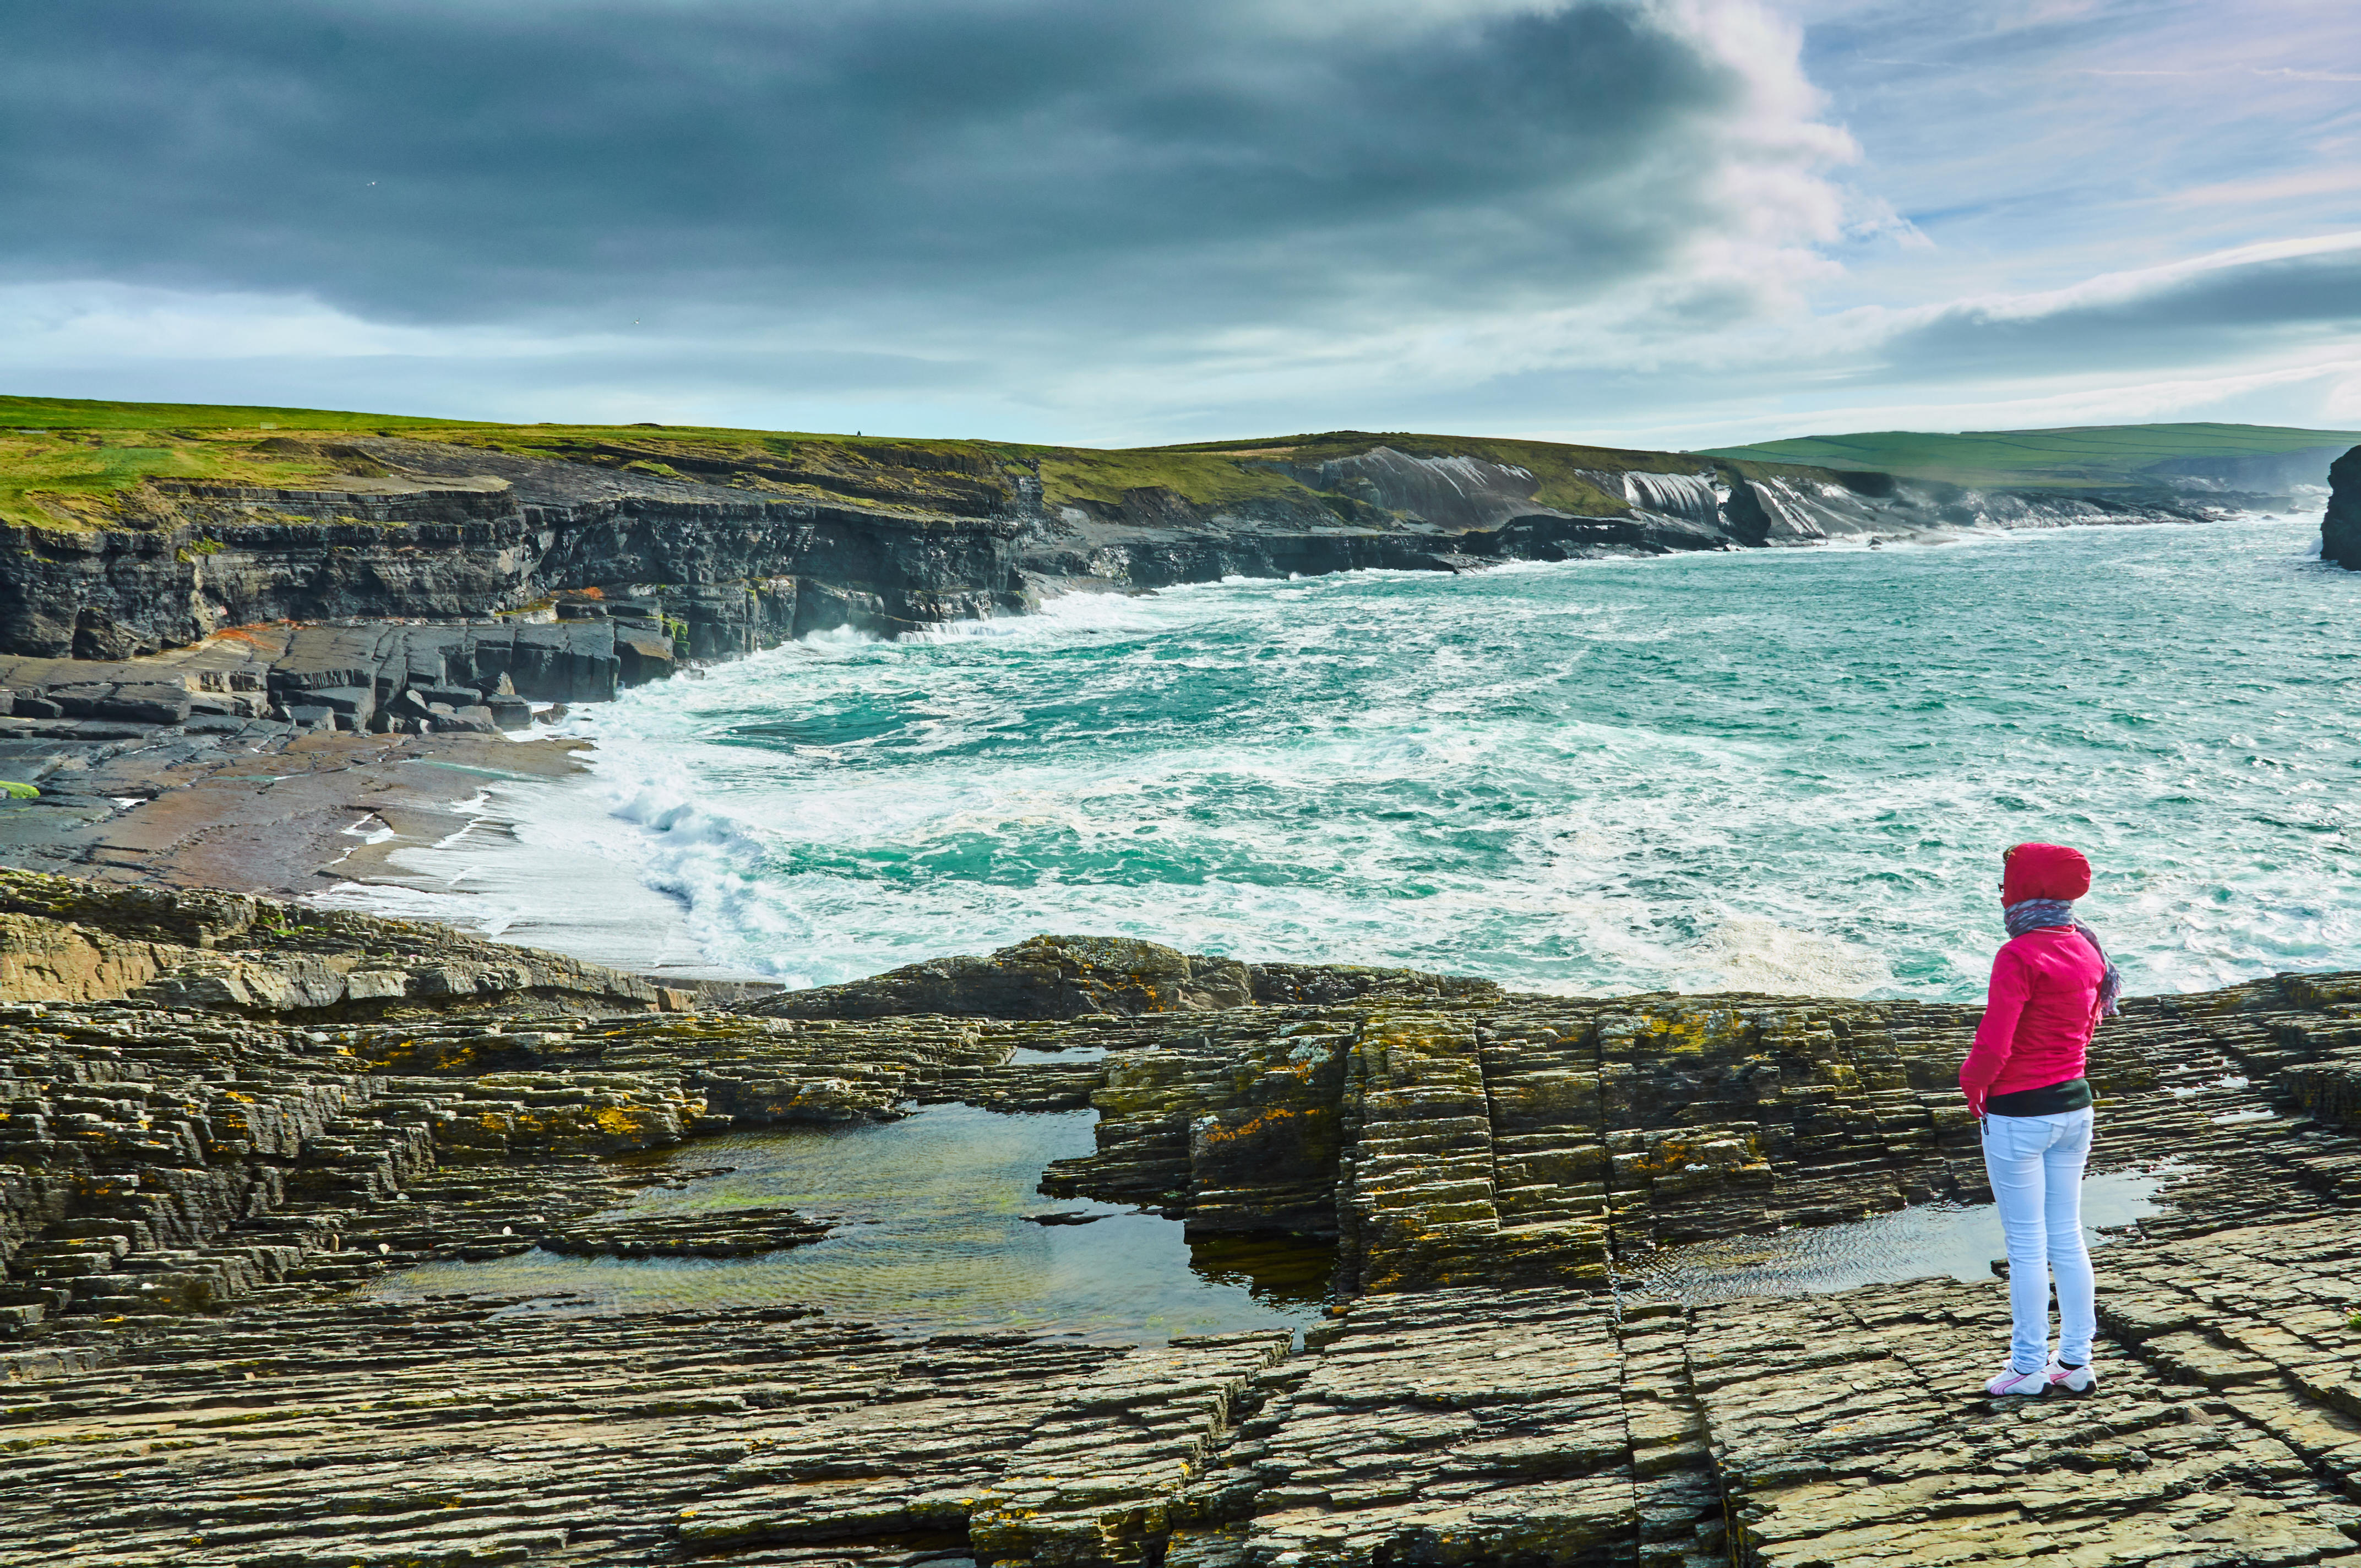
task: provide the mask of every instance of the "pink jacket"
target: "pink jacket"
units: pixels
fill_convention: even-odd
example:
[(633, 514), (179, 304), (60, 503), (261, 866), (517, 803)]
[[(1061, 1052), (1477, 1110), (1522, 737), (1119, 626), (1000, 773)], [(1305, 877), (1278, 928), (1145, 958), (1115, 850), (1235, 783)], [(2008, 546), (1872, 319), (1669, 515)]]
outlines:
[(1987, 1006), (1958, 1079), (1973, 1110), (1981, 1112), (1986, 1096), (2043, 1087), (2084, 1076), (2087, 1047), (2098, 1021), (2098, 992), (2104, 970), (2092, 945), (2070, 927), (2037, 928), (2007, 941), (1996, 953), (1991, 976)]

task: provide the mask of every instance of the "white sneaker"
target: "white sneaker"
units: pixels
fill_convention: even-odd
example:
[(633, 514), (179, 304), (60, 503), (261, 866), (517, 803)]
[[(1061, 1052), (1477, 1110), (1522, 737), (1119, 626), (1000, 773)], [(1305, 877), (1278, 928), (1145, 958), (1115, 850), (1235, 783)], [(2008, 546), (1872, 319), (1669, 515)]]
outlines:
[(2064, 1392), (2079, 1395), (2095, 1391), (2098, 1382), (2094, 1365), (2088, 1364), (2074, 1367), (2067, 1367), (2052, 1355), (2046, 1372), (2049, 1387)]
[(2046, 1392), (2050, 1383), (2048, 1368), (2030, 1373), (2019, 1373), (2006, 1369), (1990, 1380), (1985, 1387), (1988, 1394), (1993, 1396), (2039, 1396)]

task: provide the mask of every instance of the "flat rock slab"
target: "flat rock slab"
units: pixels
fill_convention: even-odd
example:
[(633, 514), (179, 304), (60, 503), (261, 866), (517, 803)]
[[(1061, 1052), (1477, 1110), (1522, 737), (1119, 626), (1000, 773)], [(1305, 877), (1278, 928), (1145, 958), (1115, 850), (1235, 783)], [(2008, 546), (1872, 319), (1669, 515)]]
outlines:
[[(170, 887), (222, 887), (301, 895), (326, 886), (324, 880), (404, 880), (385, 865), (386, 857), (411, 843), (434, 841), (467, 824), (451, 807), (503, 778), (555, 777), (580, 771), (584, 741), (513, 740), (480, 735), (280, 734), (210, 747), (166, 738), (142, 748), (108, 747), (43, 772), (42, 799), (0, 806), (0, 863)], [(361, 838), (385, 825), (397, 830), (372, 846)]]
[[(1914, 1193), (1969, 1195), (1965, 1126), (1935, 1087), (1964, 1043), (1964, 1008), (1743, 997), (1558, 999), (1345, 988), (1345, 1001), (1074, 1020), (702, 1014), (635, 979), (439, 929), (235, 895), (120, 887), (0, 872), (0, 983), (65, 999), (0, 1006), (0, 1538), (44, 1563), (578, 1563), (1135, 1564), (1190, 1568), (2072, 1563), (2208, 1566), (2361, 1558), (2361, 1151), (2334, 1091), (2361, 1040), (2361, 975), (2287, 976), (2196, 996), (2133, 999), (2094, 1057), (2110, 1159), (2177, 1162), (2164, 1208), (2101, 1250), (2101, 1391), (2015, 1404), (1981, 1394), (2005, 1341), (2004, 1288), (1945, 1280), (1696, 1306), (1646, 1293), (1627, 1271), (1661, 1245), (1881, 1211)], [(915, 1102), (963, 1099), (1018, 1111), (1082, 1100), (1099, 1112), (1099, 1153), (1045, 1172), (1045, 1186), (1165, 1210), (1202, 1234), (1335, 1233), (1353, 1294), (1295, 1350), (1279, 1331), (1137, 1348), (1005, 1332), (899, 1339), (806, 1311), (572, 1313), (447, 1297), (370, 1304), (346, 1293), (419, 1261), (506, 1257), (542, 1243), (625, 1257), (771, 1251), (828, 1223), (781, 1209), (652, 1214), (631, 1195), (709, 1168), (631, 1158), (709, 1133), (891, 1119)]]
[[(2299, 1367), (2349, 1366), (2361, 1340), (2336, 1308), (2356, 1290), (2351, 1273), (2262, 1266), (2253, 1253), (2223, 1248), (2214, 1260), (2272, 1293), (2305, 1334), (2285, 1330), (2277, 1363), (2246, 1356), (2244, 1398), (2210, 1389), (2202, 1368), (2231, 1362), (2239, 1323), (2217, 1320), (2195, 1335), (2132, 1340), (2124, 1305), (2147, 1299), (2118, 1283), (2182, 1269), (2174, 1246), (2128, 1245), (2103, 1251), (2101, 1302), (2112, 1332), (2099, 1347), (2100, 1387), (2089, 1396), (1992, 1399), (1980, 1386), (2005, 1360), (2009, 1314), (2004, 1291), (1947, 1282), (1877, 1288), (1800, 1300), (1736, 1302), (1698, 1310), (1686, 1336), (1690, 1376), (1745, 1561), (1805, 1568), (1872, 1561), (1958, 1564), (2034, 1561), (2249, 1564), (2361, 1562), (2361, 1508), (2351, 1499), (2361, 1456), (2361, 1424), (2319, 1386), (2307, 1397)], [(2345, 1222), (2314, 1223), (2286, 1240), (2314, 1264), (2354, 1263), (2361, 1237)]]
[(830, 1234), (830, 1223), (809, 1220), (789, 1209), (776, 1208), (676, 1215), (628, 1217), (588, 1222), (542, 1234), (537, 1244), (545, 1250), (571, 1255), (635, 1258), (664, 1257), (730, 1258), (760, 1255), (817, 1242)]

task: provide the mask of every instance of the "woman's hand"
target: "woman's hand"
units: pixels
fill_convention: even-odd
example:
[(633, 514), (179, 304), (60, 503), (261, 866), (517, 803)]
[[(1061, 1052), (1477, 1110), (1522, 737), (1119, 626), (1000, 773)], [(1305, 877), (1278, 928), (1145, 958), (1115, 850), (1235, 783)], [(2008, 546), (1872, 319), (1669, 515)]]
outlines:
[(1981, 1088), (1965, 1088), (1963, 1091), (1971, 1113), (1981, 1120), (1986, 1113), (1985, 1109), (1987, 1091)]

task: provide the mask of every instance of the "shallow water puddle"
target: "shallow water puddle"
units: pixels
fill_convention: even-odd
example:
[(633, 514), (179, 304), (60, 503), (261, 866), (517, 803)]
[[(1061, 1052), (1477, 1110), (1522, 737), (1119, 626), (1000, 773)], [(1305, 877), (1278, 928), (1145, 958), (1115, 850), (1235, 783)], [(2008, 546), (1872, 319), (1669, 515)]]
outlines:
[[(1992, 1262), (2004, 1255), (2005, 1246), (1995, 1205), (1924, 1204), (1857, 1222), (1816, 1227), (1794, 1227), (1774, 1235), (1737, 1237), (1667, 1247), (1627, 1265), (1620, 1282), (1626, 1287), (1699, 1304), (1747, 1297), (1816, 1294), (1905, 1280), (1947, 1277), (1968, 1282), (1990, 1282), (1995, 1277)], [(2107, 1240), (2103, 1232), (2161, 1212), (2158, 1195), (2176, 1172), (2160, 1167), (2153, 1170), (2115, 1172), (2087, 1178), (2083, 1185), (2082, 1212), (2086, 1237), (2095, 1249)]]
[[(1095, 1112), (1009, 1114), (954, 1104), (927, 1107), (898, 1122), (840, 1129), (734, 1134), (673, 1149), (652, 1164), (667, 1170), (732, 1169), (646, 1190), (614, 1216), (676, 1215), (787, 1204), (808, 1217), (840, 1221), (837, 1233), (814, 1245), (754, 1258), (653, 1260), (567, 1257), (538, 1250), (485, 1263), (431, 1263), (385, 1278), (367, 1292), (369, 1299), (403, 1300), (449, 1293), (538, 1298), (511, 1310), (551, 1314), (691, 1310), (797, 1304), (906, 1332), (1011, 1331), (1078, 1334), (1093, 1340), (1155, 1343), (1174, 1336), (1303, 1325), (1318, 1320), (1334, 1264), (1333, 1247), (1281, 1241), (1225, 1239), (1189, 1245), (1180, 1223), (1105, 1202), (1044, 1198), (1035, 1189), (1048, 1162), (1091, 1152)], [(1096, 1216), (1084, 1223), (1038, 1224), (1026, 1215)]]

